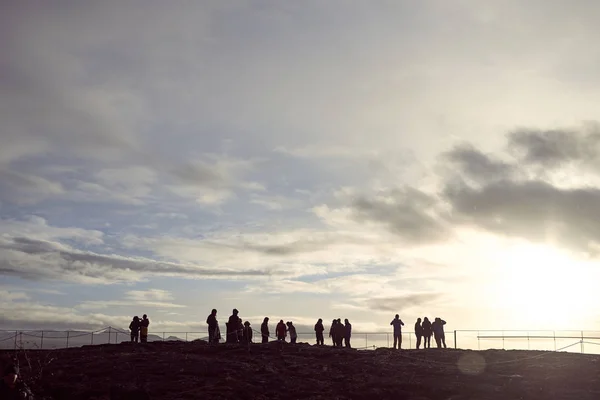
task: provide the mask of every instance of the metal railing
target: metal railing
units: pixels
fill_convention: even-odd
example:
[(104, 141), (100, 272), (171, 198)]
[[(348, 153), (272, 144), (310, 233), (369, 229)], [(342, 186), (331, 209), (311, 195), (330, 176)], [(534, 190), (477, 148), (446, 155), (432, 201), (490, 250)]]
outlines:
[[(503, 330), (455, 330), (446, 332), (446, 343), (448, 347), (477, 350), (501, 349), (543, 350), (556, 351), (575, 340), (580, 343), (579, 350), (582, 353), (600, 354), (600, 331), (575, 331)], [(54, 349), (126, 342), (130, 341), (130, 332), (116, 328), (108, 327), (95, 331), (8, 330), (0, 330), (0, 349)], [(393, 334), (389, 332), (353, 332), (351, 340), (352, 346), (359, 349), (392, 348), (393, 344)], [(149, 332), (148, 341), (164, 341), (175, 340), (188, 342), (199, 339), (207, 340), (209, 331), (195, 331), (181, 332), (165, 331), (163, 332)], [(402, 349), (416, 349), (416, 338), (413, 332), (402, 332)], [(297, 341), (314, 344), (316, 340), (314, 332), (300, 332)], [(260, 342), (260, 333), (254, 332), (254, 342)], [(431, 347), (436, 347), (435, 339), (431, 337)], [(326, 338), (326, 344), (332, 345), (331, 339)]]

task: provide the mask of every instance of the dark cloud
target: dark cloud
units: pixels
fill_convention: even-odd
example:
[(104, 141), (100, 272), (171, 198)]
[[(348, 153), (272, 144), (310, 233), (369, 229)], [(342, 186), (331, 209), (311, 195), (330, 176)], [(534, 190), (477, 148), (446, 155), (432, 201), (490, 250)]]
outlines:
[(379, 298), (371, 298), (366, 301), (367, 306), (371, 309), (379, 311), (388, 311), (392, 313), (400, 313), (404, 310), (414, 307), (429, 304), (439, 299), (441, 295), (437, 293), (421, 293), (417, 294), (411, 294), (403, 296)]
[(554, 242), (558, 245), (589, 251), (600, 241), (600, 225), (596, 223), (600, 217), (600, 188), (560, 189), (546, 182), (536, 181), (517, 182), (513, 181), (502, 181), (477, 189), (466, 186), (451, 186), (446, 188), (446, 197), (451, 203), (456, 222), (470, 224), (498, 234), (521, 237), (538, 242)]
[(413, 188), (407, 187), (389, 192), (387, 196), (370, 198), (366, 197), (360, 197), (355, 200), (352, 205), (355, 219), (359, 221), (367, 221), (380, 223), (387, 227), (390, 231), (404, 240), (411, 243), (423, 243), (448, 239), (451, 235), (444, 222), (435, 209), (438, 204), (438, 199)]
[(596, 162), (600, 161), (600, 128), (593, 125), (583, 131), (562, 129), (548, 130), (522, 129), (509, 134), (507, 147), (510, 152), (518, 157), (520, 161), (529, 164), (552, 168), (561, 166), (566, 163), (575, 161)]
[(510, 178), (516, 174), (517, 170), (514, 166), (505, 162), (496, 159), (483, 153), (471, 145), (467, 144), (463, 144), (454, 148), (450, 151), (442, 154), (440, 158), (442, 162), (447, 162), (452, 172), (461, 171), (462, 175), (466, 178), (480, 184), (495, 180)]
[(219, 187), (227, 181), (227, 177), (215, 166), (199, 163), (190, 163), (177, 167), (171, 170), (172, 175), (178, 179), (182, 183), (196, 186)]
[(261, 270), (210, 269), (181, 263), (165, 262), (141, 258), (131, 258), (114, 255), (104, 255), (76, 250), (56, 242), (45, 241), (24, 237), (0, 238), (0, 273), (31, 280), (64, 280), (82, 282), (107, 283), (137, 280), (142, 275), (169, 275), (195, 277), (218, 278), (252, 277), (284, 274), (284, 271), (272, 271), (266, 268)]

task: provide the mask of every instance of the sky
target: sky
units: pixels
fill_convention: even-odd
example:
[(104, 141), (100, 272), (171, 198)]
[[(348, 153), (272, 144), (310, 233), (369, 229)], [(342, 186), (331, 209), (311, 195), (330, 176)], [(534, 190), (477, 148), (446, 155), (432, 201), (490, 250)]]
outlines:
[(183, 332), (206, 330), (205, 318), (216, 307), (222, 327), (234, 307), (256, 327), (265, 318), (290, 320), (306, 331), (319, 319), (348, 318), (358, 332), (386, 331), (397, 312), (409, 327), (419, 317), (443, 317), (448, 329), (600, 329), (600, 305), (594, 296), (600, 276), (600, 95), (599, 2), (543, 0), (305, 1), (236, 0), (178, 1), (139, 0), (90, 2), (25, 0), (0, 5), (0, 121), (0, 329), (97, 329), (107, 326), (126, 327), (133, 315), (149, 314), (152, 329)]

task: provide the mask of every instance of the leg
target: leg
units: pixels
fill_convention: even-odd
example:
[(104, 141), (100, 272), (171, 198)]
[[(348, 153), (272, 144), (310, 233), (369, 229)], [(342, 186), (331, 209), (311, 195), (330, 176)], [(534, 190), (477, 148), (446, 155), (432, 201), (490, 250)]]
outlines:
[(417, 338), (416, 345), (416, 349), (419, 349), (420, 347), (421, 341), (421, 337), (420, 335), (416, 335), (416, 340)]
[(130, 336), (131, 338), (131, 342), (135, 342), (134, 341), (135, 336), (132, 332)]
[(442, 343), (444, 348), (447, 348), (445, 340), (445, 335), (442, 335), (441, 338)]
[(394, 333), (394, 337), (393, 348), (396, 349), (397, 345), (397, 337)]
[(402, 344), (402, 336), (400, 333), (398, 336), (398, 348), (400, 351)]

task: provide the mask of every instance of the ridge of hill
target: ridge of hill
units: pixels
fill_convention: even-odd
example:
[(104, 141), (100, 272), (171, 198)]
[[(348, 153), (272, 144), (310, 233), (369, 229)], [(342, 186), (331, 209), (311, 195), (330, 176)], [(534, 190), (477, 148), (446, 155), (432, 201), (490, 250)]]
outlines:
[(598, 399), (600, 395), (600, 357), (595, 355), (517, 350), (492, 350), (480, 351), (445, 349), (409, 350), (378, 349), (374, 351), (361, 351), (299, 344), (295, 345), (273, 342), (266, 344), (209, 346), (203, 341), (198, 340), (191, 342), (158, 342), (139, 344), (126, 343), (54, 350), (0, 351), (4, 363), (10, 357), (17, 357), (23, 377), (35, 392), (38, 399), (166, 399), (349, 399), (463, 400), (470, 399), (504, 400), (515, 399)]

